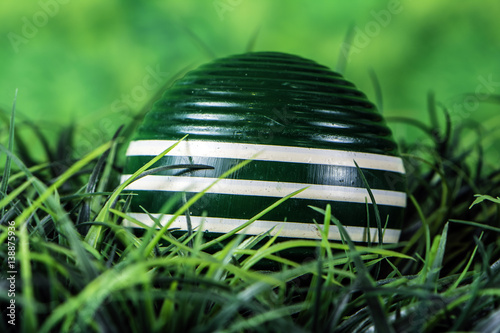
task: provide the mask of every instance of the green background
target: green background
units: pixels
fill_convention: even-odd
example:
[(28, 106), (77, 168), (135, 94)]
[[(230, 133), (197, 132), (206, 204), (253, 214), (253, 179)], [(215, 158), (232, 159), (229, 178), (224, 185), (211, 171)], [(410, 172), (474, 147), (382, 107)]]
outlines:
[[(498, 104), (480, 105), (476, 101), (500, 93), (499, 21), (500, 4), (499, 0), (431, 1), (295, 1), (289, 0), (131, 1), (5, 0), (0, 2), (0, 107), (4, 113), (10, 112), (15, 89), (19, 89), (17, 104), (18, 124), (30, 119), (48, 133), (57, 133), (70, 122), (76, 123), (76, 132), (82, 142), (82, 151), (109, 139), (112, 132), (121, 124), (129, 122), (155, 92), (151, 87), (144, 89), (144, 81), (152, 69), (160, 71), (163, 78), (170, 78), (187, 67), (191, 68), (210, 60), (210, 51), (218, 57), (244, 52), (255, 31), (260, 30), (253, 50), (287, 52), (309, 58), (335, 69), (344, 38), (351, 25), (356, 33), (351, 43), (353, 47), (345, 76), (375, 101), (375, 95), (368, 71), (373, 68), (379, 79), (384, 97), (384, 115), (389, 116), (410, 116), (427, 122), (427, 93), (431, 90), (435, 92), (438, 101), (449, 108), (455, 124), (474, 119), (485, 124), (499, 124)], [(408, 125), (391, 124), (398, 139), (419, 134), (408, 130)], [(476, 93), (477, 87), (482, 94), (467, 100), (463, 93)], [(481, 86), (485, 80), (494, 82), (488, 87)], [(211, 50), (206, 51), (202, 43)]]

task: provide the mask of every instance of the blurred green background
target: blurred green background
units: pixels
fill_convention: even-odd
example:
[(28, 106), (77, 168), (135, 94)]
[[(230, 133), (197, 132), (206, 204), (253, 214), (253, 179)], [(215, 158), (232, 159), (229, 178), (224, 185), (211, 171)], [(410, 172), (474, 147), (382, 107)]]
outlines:
[[(146, 79), (155, 73), (158, 82), (167, 80), (189, 66), (194, 67), (210, 60), (210, 56), (196, 39), (201, 40), (218, 57), (244, 52), (257, 28), (259, 32), (254, 51), (278, 51), (297, 54), (335, 69), (347, 31), (351, 25), (356, 33), (351, 43), (352, 49), (345, 76), (375, 101), (375, 94), (368, 70), (373, 69), (379, 78), (384, 98), (384, 115), (389, 116), (411, 116), (428, 122), (426, 94), (433, 89), (438, 101), (449, 107), (454, 124), (474, 119), (487, 125), (493, 117), (499, 125), (498, 104), (483, 105), (479, 103), (500, 92), (499, 21), (500, 5), (499, 0), (385, 1), (368, 1), (216, 0), (140, 1), (2, 0), (0, 4), (0, 107), (5, 114), (10, 112), (15, 90), (19, 89), (17, 105), (19, 123), (29, 119), (48, 132), (56, 133), (69, 122), (76, 122), (83, 150), (108, 139), (118, 126), (129, 121), (159, 88), (157, 81)], [(398, 139), (417, 136), (418, 132), (408, 130), (408, 126), (394, 123), (393, 128)], [(474, 95), (465, 97), (464, 92)]]

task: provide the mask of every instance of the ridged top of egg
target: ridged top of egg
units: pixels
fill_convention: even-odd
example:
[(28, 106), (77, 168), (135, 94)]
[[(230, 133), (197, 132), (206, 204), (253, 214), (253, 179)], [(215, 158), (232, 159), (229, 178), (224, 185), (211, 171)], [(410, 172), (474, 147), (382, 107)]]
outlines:
[(294, 146), (344, 150), (398, 156), (397, 146), (388, 127), (374, 105), (351, 83), (345, 80), (343, 76), (313, 61), (289, 54), (273, 52), (253, 52), (215, 60), (187, 73), (184, 77), (174, 83), (154, 105), (136, 134), (136, 139), (176, 140), (189, 133), (189, 139)]

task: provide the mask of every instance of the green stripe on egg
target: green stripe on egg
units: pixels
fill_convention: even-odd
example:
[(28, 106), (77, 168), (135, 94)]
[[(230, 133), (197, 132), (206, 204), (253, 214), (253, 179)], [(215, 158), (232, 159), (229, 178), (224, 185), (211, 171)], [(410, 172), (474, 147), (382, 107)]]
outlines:
[[(342, 186), (360, 184), (359, 171), (354, 167), (302, 163), (274, 162), (253, 160), (249, 165), (226, 178), (233, 179), (248, 179), (266, 181), (276, 181), (298, 183)], [(157, 167), (169, 165), (187, 165), (191, 164), (213, 166), (215, 169), (204, 169), (193, 171), (189, 174), (198, 177), (218, 178), (227, 170), (243, 161), (243, 159), (217, 158), (190, 156), (166, 156), (152, 167)], [(401, 179), (401, 174), (397, 172), (360, 168), (372, 189), (377, 189), (399, 191), (405, 191), (404, 183)], [(153, 157), (150, 156), (129, 156), (129, 164), (144, 165)], [(158, 171), (155, 175), (163, 175), (170, 176), (178, 174), (182, 169)], [(125, 173), (130, 174), (134, 172), (133, 168), (126, 167)], [(281, 175), (276, 180), (276, 174)]]
[[(132, 201), (132, 215), (146, 224), (152, 222), (140, 207), (144, 207), (149, 213), (156, 214), (170, 198), (184, 192), (189, 197), (204, 189), (230, 168), (245, 159), (253, 159), (251, 163), (213, 186), (205, 196), (190, 209), (193, 226), (200, 225), (202, 215), (206, 214), (203, 230), (213, 234), (229, 232), (279, 199), (301, 188), (309, 187), (264, 216), (242, 232), (253, 235), (272, 229), (282, 237), (320, 239), (319, 233), (313, 221), (322, 222), (322, 216), (307, 206), (323, 208), (328, 204), (332, 204), (332, 212), (347, 228), (354, 241), (365, 242), (368, 234), (377, 241), (374, 214), (371, 200), (354, 162), (361, 168), (374, 195), (383, 221), (388, 220), (384, 243), (398, 242), (406, 199), (404, 167), (391, 133), (380, 114), (366, 96), (340, 75), (312, 61), (283, 53), (261, 52), (244, 54), (216, 60), (189, 73), (164, 94), (148, 114), (129, 146), (123, 181), (153, 157), (172, 145), (185, 134), (190, 135), (154, 166), (199, 164), (208, 165), (211, 169), (195, 170), (179, 175), (179, 170), (170, 170), (143, 177), (133, 182), (127, 189), (137, 194)], [(182, 230), (187, 230), (186, 217), (181, 217), (171, 226)], [(330, 239), (341, 240), (337, 230), (331, 230)], [(367, 222), (366, 201), (370, 207), (370, 221)], [(180, 203), (165, 215), (173, 213)]]
[[(258, 212), (266, 208), (277, 201), (276, 198), (268, 197), (252, 197), (252, 206), (249, 206), (249, 198), (245, 196), (206, 194), (204, 198), (200, 200), (198, 204), (193, 206), (190, 210), (191, 216), (202, 216), (204, 211), (210, 211), (215, 201), (221, 208), (217, 211), (218, 215), (213, 217), (232, 219), (251, 219), (256, 213), (256, 207)], [(309, 224), (313, 225), (312, 220), (322, 221), (322, 216), (311, 209), (303, 209), (309, 205), (323, 207), (332, 201), (325, 201), (305, 199), (289, 199), (273, 210), (262, 217), (262, 219), (281, 223), (283, 220), (283, 216), (287, 216), (287, 221), (308, 224), (303, 221), (311, 221)], [(332, 214), (342, 221), (346, 220), (353, 221), (350, 226), (364, 227), (367, 225), (366, 220), (366, 211), (365, 204), (357, 203), (353, 203), (337, 202), (332, 208)], [(150, 211), (173, 196), (173, 193), (164, 193), (153, 191), (146, 191), (141, 194), (132, 207), (135, 212), (142, 212), (139, 205)], [(404, 208), (400, 207), (378, 206), (381, 216), (385, 216), (392, 214), (402, 213)], [(393, 222), (394, 218), (390, 218), (387, 227), (391, 229), (399, 229), (399, 223)], [(373, 208), (371, 209), (370, 216), (374, 216)], [(371, 226), (376, 227), (375, 223), (372, 219)], [(180, 203), (173, 208), (181, 207)], [(180, 229), (186, 230), (186, 225)], [(191, 195), (186, 196), (189, 199)]]

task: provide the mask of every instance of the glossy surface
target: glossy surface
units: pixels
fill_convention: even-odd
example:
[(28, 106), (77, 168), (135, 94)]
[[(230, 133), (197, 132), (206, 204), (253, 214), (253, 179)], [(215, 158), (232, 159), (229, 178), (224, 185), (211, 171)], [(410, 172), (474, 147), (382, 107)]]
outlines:
[(397, 147), (388, 128), (372, 103), (350, 83), (325, 67), (299, 57), (278, 53), (252, 53), (216, 60), (189, 73), (164, 94), (163, 98), (156, 103), (139, 131), (140, 139), (178, 139), (188, 133), (191, 140), (202, 139), (294, 146), (323, 148), (397, 155)]
[[(330, 202), (334, 214), (344, 225), (360, 228), (354, 239), (358, 241), (367, 240), (361, 229), (369, 225), (375, 227), (373, 206), (364, 204), (371, 201), (353, 161), (358, 162), (375, 196), (383, 222), (389, 216), (386, 242), (396, 242), (399, 234), (401, 219), (406, 202), (404, 169), (390, 130), (372, 103), (367, 100), (366, 96), (340, 75), (312, 61), (282, 53), (261, 52), (244, 54), (216, 60), (191, 72), (173, 85), (153, 107), (146, 117), (127, 153), (128, 159), (124, 179), (160, 152), (188, 133), (189, 138), (156, 165), (199, 164), (207, 165), (212, 168), (179, 174), (180, 170), (166, 171), (137, 180), (129, 188), (137, 193), (132, 206), (135, 216), (145, 222), (149, 219), (142, 211), (141, 206), (151, 213), (158, 213), (169, 199), (179, 197), (178, 193), (185, 192), (188, 198), (209, 185), (228, 169), (247, 158), (256, 159), (214, 187), (190, 209), (194, 221), (206, 211), (208, 218), (203, 227), (210, 233), (228, 232), (230, 228), (255, 215), (280, 198), (300, 188), (310, 187), (296, 197), (289, 200), (261, 218), (263, 229), (275, 225), (283, 228), (281, 236), (296, 238), (319, 238), (313, 221), (322, 222), (322, 216), (307, 206), (323, 208)], [(185, 221), (179, 220), (173, 226), (186, 230)], [(172, 213), (183, 202), (177, 201), (166, 214)], [(338, 235), (332, 234), (331, 239), (338, 239)], [(367, 220), (367, 210), (371, 218)]]

